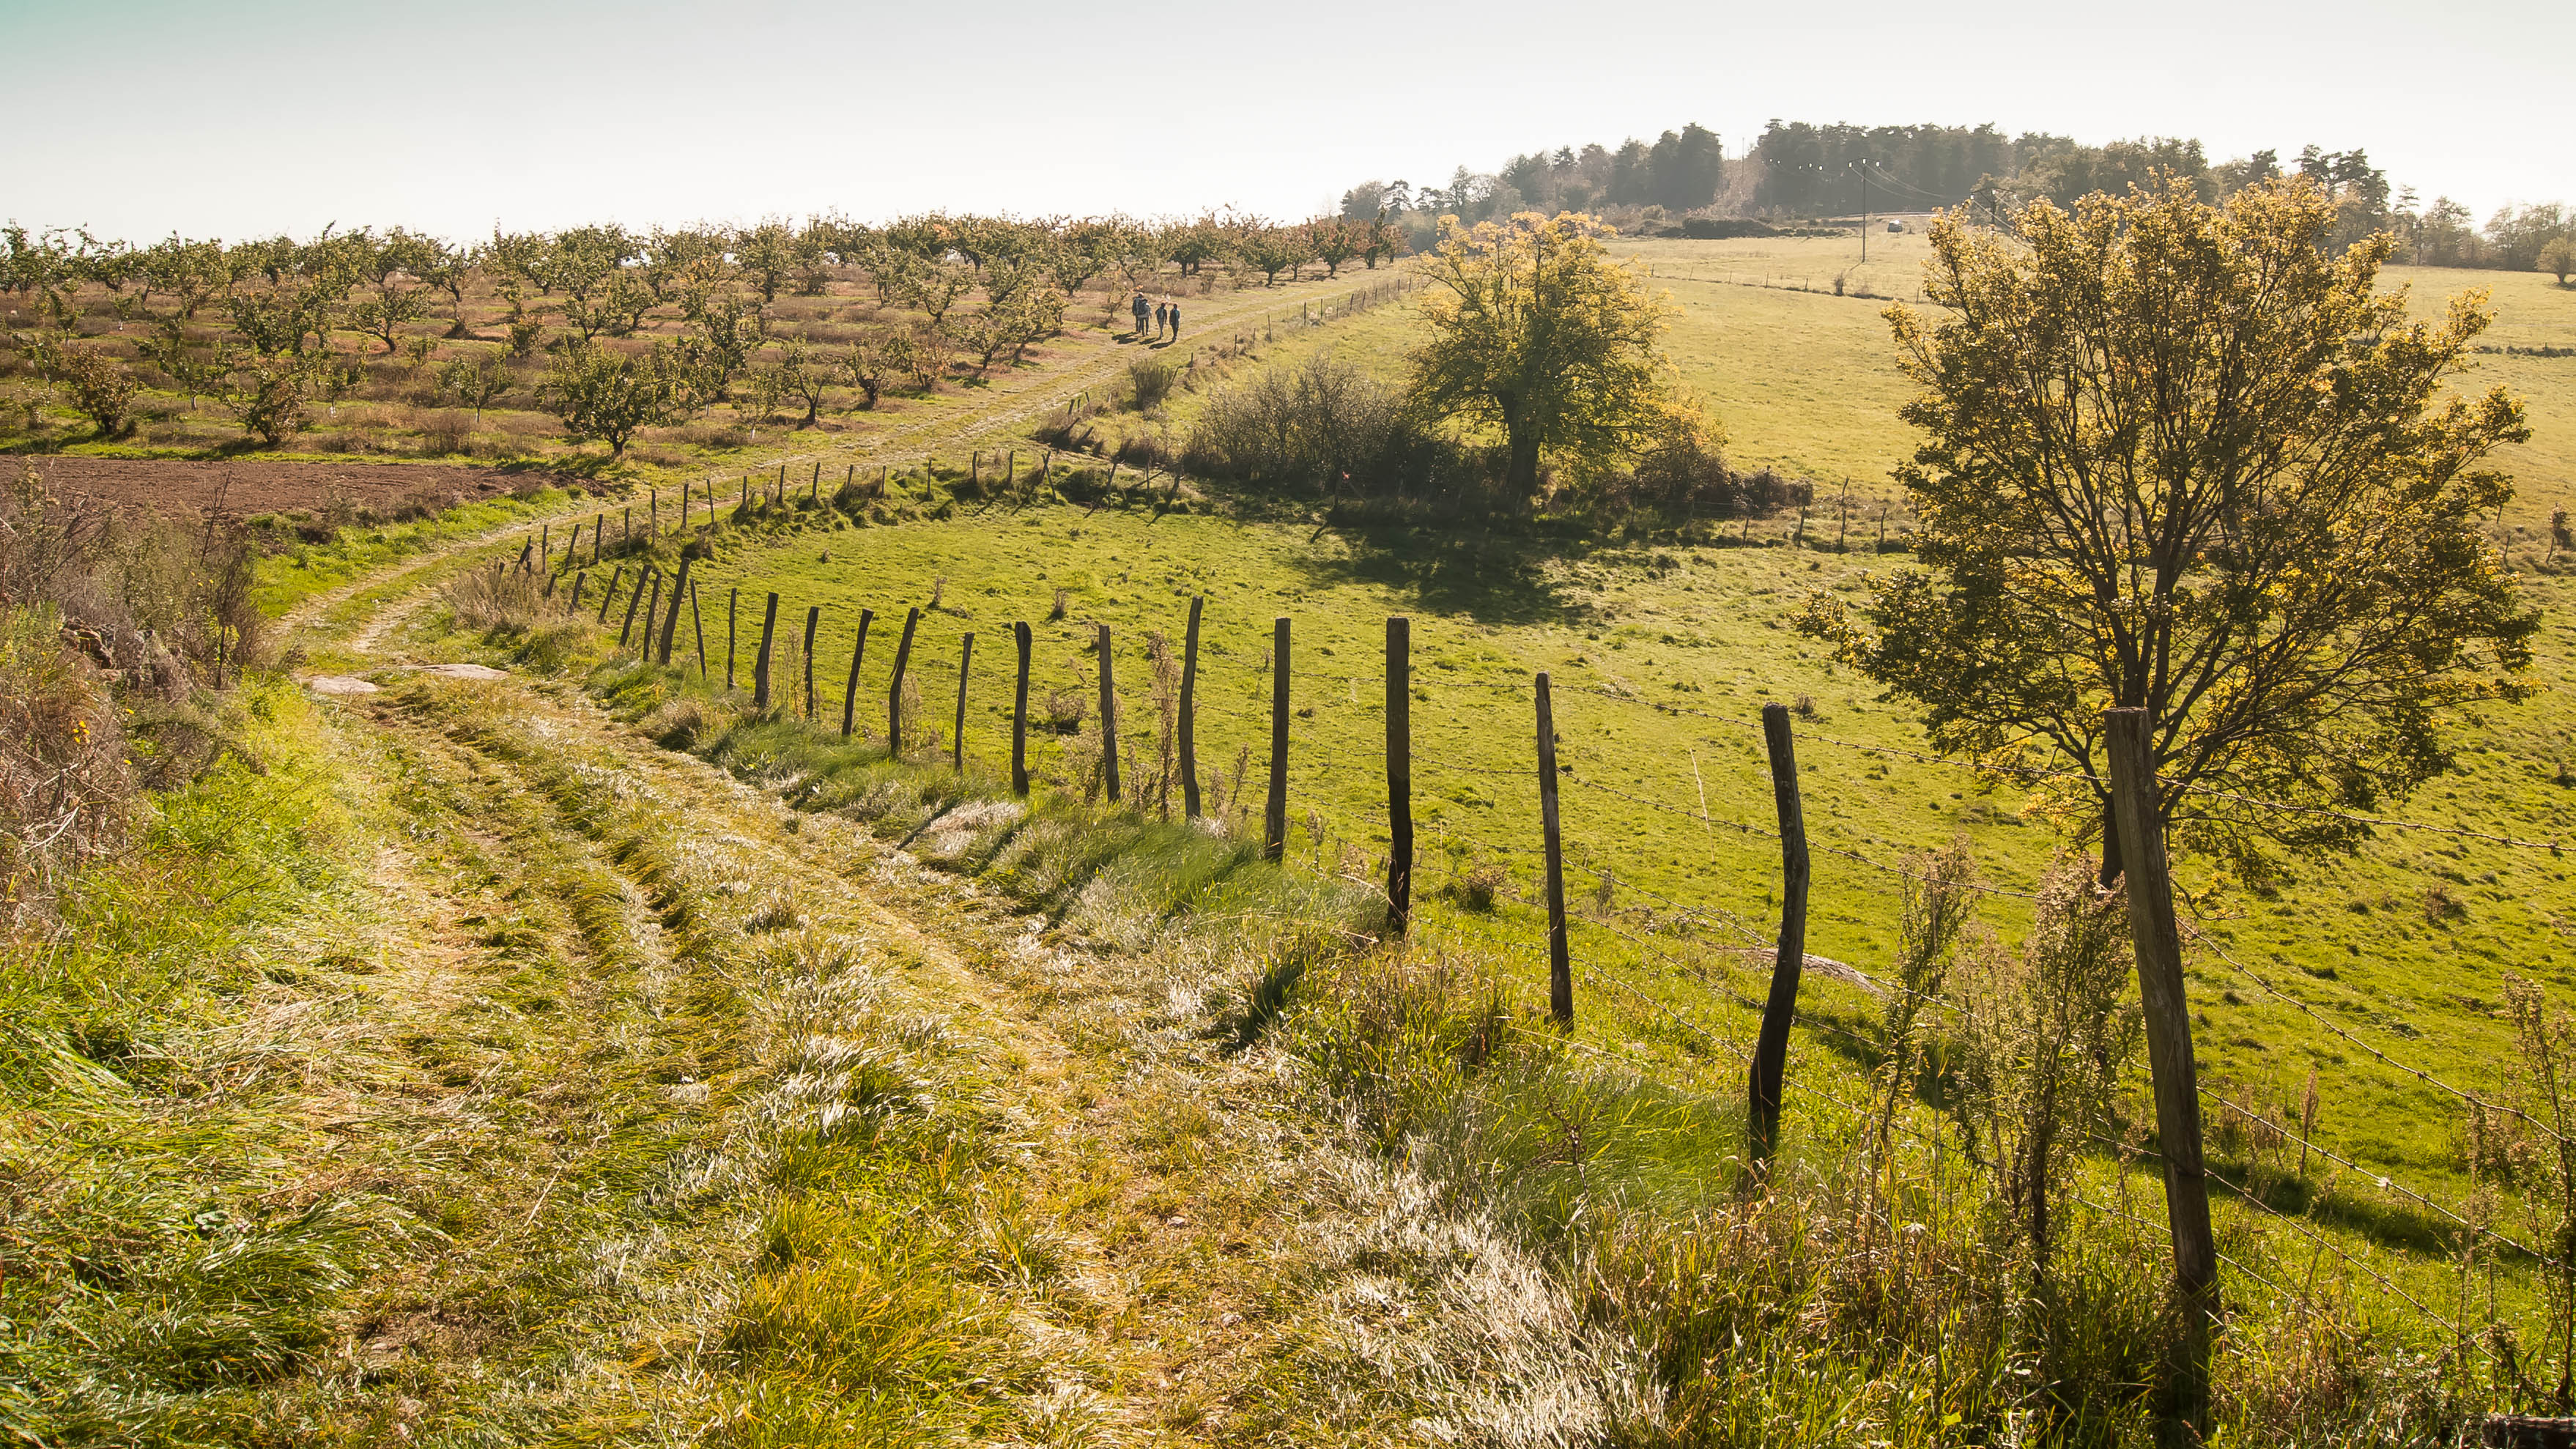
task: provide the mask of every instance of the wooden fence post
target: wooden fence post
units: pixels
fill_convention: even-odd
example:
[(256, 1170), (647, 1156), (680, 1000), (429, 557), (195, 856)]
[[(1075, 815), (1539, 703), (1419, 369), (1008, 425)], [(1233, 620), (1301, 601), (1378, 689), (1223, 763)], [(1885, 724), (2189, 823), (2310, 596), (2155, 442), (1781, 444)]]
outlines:
[(1398, 615), (1385, 620), (1385, 690), (1386, 769), (1390, 814), (1390, 846), (1386, 887), (1389, 901), (1389, 929), (1401, 935), (1408, 929), (1414, 850), (1414, 830), (1410, 794), (1411, 758), (1409, 716), (1409, 618)]
[(567, 569), (575, 568), (577, 564), (579, 543), (583, 525), (577, 521), (568, 542), (567, 552), (562, 566)]
[(736, 649), (739, 588), (729, 588), (726, 632), (727, 686), (728, 693), (736, 688)]
[(1264, 826), (1264, 858), (1275, 863), (1284, 860), (1287, 825), (1287, 770), (1289, 739), (1289, 719), (1291, 622), (1283, 615), (1274, 619), (1271, 757)]
[(622, 506), (622, 518), (621, 547), (632, 543), (632, 534), (631, 503)]
[(583, 591), (586, 585), (587, 570), (577, 572), (575, 583), (568, 606), (569, 610), (577, 612), (581, 605)]
[(1112, 661), (1112, 635), (1110, 627), (1104, 623), (1097, 626), (1098, 677), (1100, 732), (1105, 787), (1108, 800), (1115, 805), (1120, 799), (1119, 752), (1120, 744)]
[(862, 608), (845, 690), (844, 707), (840, 731), (843, 738), (853, 735), (855, 719), (855, 700), (868, 633), (873, 619), (873, 610)]
[(1777, 1144), (1786, 1056), (1803, 966), (1810, 865), (1789, 713), (1785, 704), (1765, 704), (1762, 716), (1773, 786), (1783, 865), (1782, 915), (1776, 947), (1774, 967), (1749, 1078), (1750, 1159), (1757, 1172), (1764, 1171)]
[(814, 717), (816, 708), (813, 656), (813, 648), (819, 624), (820, 606), (809, 606), (802, 638), (802, 674), (804, 714), (809, 723)]
[(617, 588), (622, 579), (623, 563), (613, 566), (612, 576), (604, 590), (596, 621), (597, 624), (604, 627), (605, 619)]
[(911, 607), (900, 639), (888, 699), (888, 734), (890, 754), (899, 761), (902, 747), (902, 690), (915, 634), (922, 613), (918, 607)]
[(657, 665), (669, 666), (676, 636), (676, 627), (681, 611), (683, 593), (690, 587), (690, 560), (684, 553), (673, 586), (668, 613), (656, 657)]
[(975, 637), (971, 630), (962, 635), (959, 681), (952, 734), (952, 763), (955, 769), (962, 773), (963, 765), (963, 738), (966, 719), (968, 680)]
[[(627, 646), (635, 616), (643, 598), (643, 592), (646, 576), (655, 572), (648, 566), (640, 575), (630, 595), (629, 605), (623, 616), (618, 647), (623, 648)], [(649, 617), (646, 625), (650, 629)]]
[(602, 560), (601, 554), (604, 538), (604, 510), (595, 515), (592, 539), (593, 545), (592, 566), (596, 567)]
[(1030, 793), (1026, 760), (1026, 735), (1028, 690), (1032, 650), (1032, 631), (1030, 625), (1022, 621), (1013, 625), (1018, 662), (1013, 719), (1012, 754), (1012, 777), (1014, 795), (1024, 798)]
[(1196, 820), (1201, 814), (1200, 788), (1195, 753), (1195, 676), (1204, 596), (1193, 595), (1191, 602), (1185, 640), (1184, 660), (1179, 699), (1178, 746), (1184, 791), (1185, 819)]
[(759, 646), (755, 661), (755, 708), (766, 708), (770, 702), (772, 645), (779, 600), (778, 593), (768, 592)]
[(2116, 708), (2104, 712), (2115, 816), (2126, 886), (2128, 918), (2139, 975), (2142, 1005), (2174, 1257), (2176, 1307), (2180, 1328), (2166, 1414), (2192, 1426), (2195, 1434), (2174, 1434), (2173, 1442), (2195, 1443), (2208, 1429), (2210, 1321), (2215, 1308), (2216, 1254), (2208, 1210), (2196, 1065), (2150, 737), (2151, 720), (2143, 708)]
[(1564, 901), (1555, 732), (1553, 726), (1550, 675), (1543, 671), (1535, 675), (1535, 717), (1543, 844), (1545, 897), (1549, 916), (1550, 1016), (1561, 1027), (1570, 1027), (1574, 1016), (1567, 923)]
[(813, 465), (813, 472), (809, 487), (809, 507), (819, 502), (819, 487), (820, 463), (818, 458)]
[(697, 586), (693, 580), (689, 587), (690, 610), (695, 638), (697, 660), (700, 666), (702, 686), (709, 680), (709, 670), (702, 615), (700, 609)]

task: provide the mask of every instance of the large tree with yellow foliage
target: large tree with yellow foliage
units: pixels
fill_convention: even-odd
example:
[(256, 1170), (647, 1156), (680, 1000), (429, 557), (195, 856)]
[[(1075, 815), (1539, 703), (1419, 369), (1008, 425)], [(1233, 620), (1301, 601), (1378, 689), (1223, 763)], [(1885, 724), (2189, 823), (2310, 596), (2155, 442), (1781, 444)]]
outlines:
[[(2054, 807), (2107, 819), (2106, 707), (2149, 711), (2162, 810), (2180, 840), (2258, 870), (2270, 846), (2349, 848), (2367, 828), (2344, 815), (2381, 809), (2450, 765), (2441, 723), (2475, 701), (2521, 699), (2535, 624), (2481, 527), (2512, 497), (2510, 478), (2481, 464), (2496, 447), (2528, 437), (2520, 404), (2500, 388), (2474, 394), (2453, 385), (2490, 316), (2481, 293), (2455, 300), (2440, 322), (2409, 322), (2406, 298), (2375, 285), (2393, 243), (2384, 234), (2332, 255), (2333, 201), (2310, 184), (2285, 180), (2206, 206), (2182, 184), (2023, 210), (2008, 237), (1955, 214), (1934, 224), (1926, 298), (1938, 311), (1889, 310), (1903, 365), (1924, 390), (1902, 413), (1925, 437), (1900, 477), (1919, 513), (1916, 567), (1884, 577), (1853, 610), (1819, 596), (1804, 621), (1867, 674), (1921, 705), (1938, 749), (2053, 768), (2041, 791)], [(2105, 832), (2103, 878), (2117, 874), (2116, 835)]]
[(1610, 259), (1602, 243), (1612, 230), (1584, 214), (1524, 214), (1467, 228), (1443, 217), (1439, 243), (1425, 265), (1432, 283), (1421, 309), (1430, 337), (1414, 354), (1408, 404), (1423, 420), (1497, 430), (1505, 443), (1505, 485), (1523, 497), (1537, 492), (1542, 458), (1555, 455), (1588, 472), (1688, 429), (1689, 420), (1674, 401), (1671, 373), (1655, 346), (1672, 309), (1648, 291), (1639, 273)]

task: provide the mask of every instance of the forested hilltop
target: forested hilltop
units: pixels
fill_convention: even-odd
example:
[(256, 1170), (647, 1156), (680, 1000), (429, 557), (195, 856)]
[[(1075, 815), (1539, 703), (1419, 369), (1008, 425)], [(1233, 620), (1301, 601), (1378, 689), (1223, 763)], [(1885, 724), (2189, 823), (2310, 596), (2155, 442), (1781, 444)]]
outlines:
[(2197, 138), (2152, 136), (2090, 144), (2044, 131), (2009, 135), (1995, 126), (1817, 124), (1773, 119), (1740, 159), (1728, 160), (1721, 136), (1693, 122), (1649, 142), (1631, 137), (1614, 149), (1597, 143), (1517, 154), (1490, 174), (1460, 166), (1446, 183), (1423, 186), (1371, 179), (1345, 192), (1341, 210), (1352, 219), (1411, 212), (1424, 220), (1446, 212), (1472, 222), (1525, 209), (1602, 211), (1628, 230), (1712, 236), (1738, 233), (1727, 221), (1780, 223), (1975, 205), (1982, 214), (2000, 215), (2036, 198), (2067, 207), (2094, 191), (2118, 194), (2160, 172), (2192, 179), (2203, 201), (2217, 202), (2263, 180), (2297, 174), (2330, 189), (2341, 211), (2336, 236), (2345, 244), (2384, 229), (2400, 238), (2399, 259), (2413, 264), (2555, 271), (2563, 283), (2576, 269), (2576, 212), (2561, 202), (2502, 207), (2481, 226), (2467, 207), (2440, 194), (2426, 203), (2412, 186), (2394, 184), (2361, 147), (2333, 152), (2311, 144), (2286, 161), (2277, 149), (2215, 162)]

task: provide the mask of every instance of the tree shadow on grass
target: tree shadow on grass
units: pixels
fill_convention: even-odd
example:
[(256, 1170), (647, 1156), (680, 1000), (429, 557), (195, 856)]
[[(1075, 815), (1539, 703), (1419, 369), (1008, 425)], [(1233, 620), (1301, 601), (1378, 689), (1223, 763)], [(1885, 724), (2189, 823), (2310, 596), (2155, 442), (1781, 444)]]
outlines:
[(1487, 529), (1464, 523), (1353, 525), (1335, 530), (1349, 550), (1345, 558), (1306, 558), (1295, 563), (1313, 588), (1360, 581), (1413, 597), (1425, 611), (1464, 616), (1486, 624), (1577, 623), (1588, 613), (1588, 604), (1577, 602), (1547, 577), (1548, 562), (1581, 556), (1588, 548), (1580, 541), (1522, 529)]

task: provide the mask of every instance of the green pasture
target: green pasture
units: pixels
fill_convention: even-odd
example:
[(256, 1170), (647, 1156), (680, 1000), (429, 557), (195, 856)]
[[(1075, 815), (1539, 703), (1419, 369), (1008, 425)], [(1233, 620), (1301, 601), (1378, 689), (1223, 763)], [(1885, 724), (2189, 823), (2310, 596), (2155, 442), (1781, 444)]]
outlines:
[[(1222, 809), (1234, 829), (1257, 830), (1265, 782), (1271, 621), (1293, 620), (1289, 857), (1318, 870), (1376, 879), (1384, 866), (1383, 619), (1412, 618), (1416, 795), (1429, 930), (1543, 971), (1532, 673), (1551, 673), (1563, 765), (1563, 818), (1582, 1042), (1732, 1094), (1769, 972), (1752, 948), (1775, 929), (1778, 858), (1771, 807), (1757, 718), (1765, 702), (1806, 703), (1797, 749), (1816, 870), (1808, 949), (1876, 976), (1888, 962), (1905, 857), (1964, 833), (1997, 889), (2023, 892), (2067, 838), (2023, 815), (2026, 796), (2011, 784), (1886, 752), (1924, 749), (1913, 722), (1789, 627), (1788, 615), (1811, 589), (1855, 589), (1874, 557), (1779, 546), (1548, 550), (1511, 533), (1347, 532), (1148, 511), (968, 506), (948, 519), (873, 528), (813, 510), (809, 530), (763, 544), (740, 532), (697, 570), (714, 671), (721, 672), (729, 591), (741, 589), (738, 674), (747, 689), (763, 596), (781, 593), (780, 689), (802, 691), (788, 642), (819, 605), (817, 710), (835, 728), (860, 609), (875, 610), (855, 708), (860, 729), (881, 735), (903, 612), (941, 593), (914, 640), (915, 745), (945, 754), (962, 633), (978, 639), (967, 694), (967, 754), (994, 770), (1007, 761), (1014, 621), (1033, 624), (1032, 712), (1095, 692), (1094, 627), (1111, 625), (1130, 793), (1161, 774), (1148, 635), (1179, 645), (1193, 593), (1205, 597), (1197, 736), (1202, 775), (1247, 776)], [(2315, 1068), (2323, 1101), (2318, 1139), (2361, 1165), (2358, 1173), (2255, 1145), (2217, 1107), (2220, 1169), (2286, 1210), (2317, 1198), (2317, 1219), (2436, 1279), (2445, 1222), (2399, 1189), (2453, 1202), (2465, 1192), (2455, 1101), (2373, 1058), (2357, 1041), (2469, 1087), (2492, 1090), (2512, 1049), (2498, 1009), (2506, 969), (2576, 991), (2576, 897), (2560, 852), (2392, 829), (2354, 861), (2296, 861), (2279, 893), (2259, 896), (2187, 864), (2203, 927), (2237, 965), (2202, 951), (2191, 968), (2202, 1063), (2212, 1090), (2279, 1122)], [(2568, 798), (2558, 763), (2576, 756), (2562, 706), (2576, 602), (2563, 578), (2531, 582), (2554, 619), (2540, 669), (2552, 692), (2465, 729), (2461, 769), (2406, 808), (2406, 818), (2532, 841), (2555, 838)], [(1795, 1078), (1848, 1100), (1860, 1091), (1874, 1000), (1828, 973), (1811, 973)], [(1079, 789), (1083, 734), (1038, 733), (1039, 777)], [(1503, 867), (1502, 899), (1486, 912), (1447, 900), (1478, 865)], [(2009, 939), (2027, 922), (2027, 901), (1994, 895), (1984, 919)], [(2335, 1038), (2303, 1006), (2356, 1037)]]

